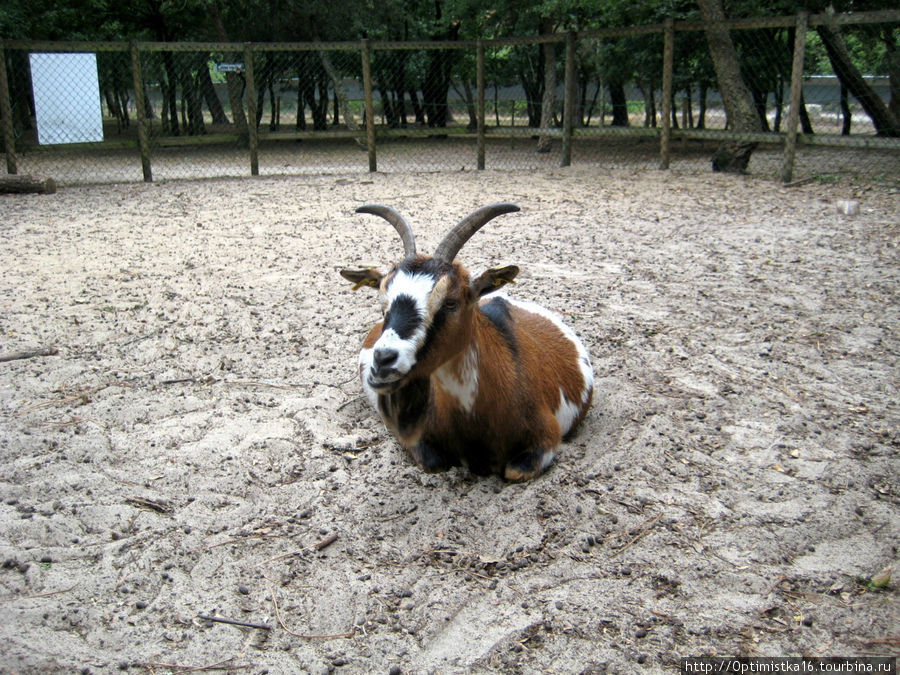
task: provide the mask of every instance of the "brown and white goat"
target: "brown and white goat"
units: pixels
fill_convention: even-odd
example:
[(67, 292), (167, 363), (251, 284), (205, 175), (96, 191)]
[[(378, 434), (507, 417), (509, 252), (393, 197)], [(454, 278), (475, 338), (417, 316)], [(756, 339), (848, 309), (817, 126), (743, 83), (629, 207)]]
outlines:
[(385, 274), (374, 268), (340, 271), (357, 288), (365, 285), (378, 288), (384, 318), (366, 336), (358, 363), (363, 389), (385, 424), (422, 469), (432, 472), (463, 464), (477, 474), (498, 473), (513, 482), (536, 477), (553, 462), (556, 447), (584, 417), (592, 399), (593, 371), (586, 348), (560, 318), (537, 304), (512, 300), (503, 294), (484, 298), (513, 280), (520, 270), (515, 266), (493, 267), (474, 279), (454, 257), (476, 231), (495, 216), (520, 210), (515, 204), (499, 203), (478, 209), (451, 229), (431, 257), (417, 254), (414, 235), (407, 221), (393, 208), (375, 204), (360, 207), (357, 212), (377, 215), (391, 222), (404, 243), (404, 259)]

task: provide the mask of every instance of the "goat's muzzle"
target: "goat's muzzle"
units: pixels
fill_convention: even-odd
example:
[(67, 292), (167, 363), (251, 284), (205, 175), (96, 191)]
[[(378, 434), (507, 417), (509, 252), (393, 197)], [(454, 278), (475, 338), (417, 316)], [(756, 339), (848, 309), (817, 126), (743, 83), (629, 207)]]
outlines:
[(368, 374), (368, 384), (374, 389), (385, 393), (396, 390), (401, 383), (405, 374), (398, 369), (397, 365), (400, 353), (395, 349), (387, 347), (379, 347), (374, 350), (372, 358), (372, 364)]

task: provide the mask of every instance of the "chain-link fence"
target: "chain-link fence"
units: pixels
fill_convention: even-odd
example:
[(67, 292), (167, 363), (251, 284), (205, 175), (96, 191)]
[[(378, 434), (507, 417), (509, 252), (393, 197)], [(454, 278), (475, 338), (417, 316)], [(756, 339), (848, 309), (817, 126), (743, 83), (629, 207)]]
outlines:
[(900, 57), (895, 47), (900, 11), (847, 15), (820, 15), (731, 21), (724, 24), (738, 57), (742, 78), (752, 96), (758, 127), (738, 134), (726, 111), (707, 37), (710, 25), (681, 23), (530, 38), (430, 43), (233, 44), (229, 43), (50, 43), (7, 41), (0, 43), (0, 118), (7, 173), (46, 175), (61, 183), (131, 181), (240, 175), (496, 169), (538, 169), (597, 162), (638, 169), (674, 166), (707, 171), (716, 148), (729, 141), (753, 146), (751, 171), (784, 178), (851, 170), (895, 180), (900, 166)]

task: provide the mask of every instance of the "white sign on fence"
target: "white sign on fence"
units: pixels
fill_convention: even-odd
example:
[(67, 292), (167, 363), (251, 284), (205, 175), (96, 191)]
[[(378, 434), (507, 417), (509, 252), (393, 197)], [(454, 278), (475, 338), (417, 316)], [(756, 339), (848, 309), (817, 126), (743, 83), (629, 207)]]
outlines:
[(39, 145), (103, 141), (103, 133), (101, 105), (96, 53), (31, 53), (30, 60)]
[(216, 71), (221, 73), (230, 72), (243, 73), (243, 63), (226, 63), (217, 63), (215, 66)]

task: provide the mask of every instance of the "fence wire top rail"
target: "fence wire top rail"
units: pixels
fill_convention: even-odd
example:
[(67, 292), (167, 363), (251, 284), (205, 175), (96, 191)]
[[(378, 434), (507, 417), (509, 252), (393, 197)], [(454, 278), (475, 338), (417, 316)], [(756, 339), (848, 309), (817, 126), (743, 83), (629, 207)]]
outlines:
[[(76, 51), (127, 51), (133, 43), (139, 50), (154, 51), (241, 51), (249, 46), (256, 51), (358, 51), (362, 44), (373, 50), (473, 49), (481, 45), (488, 47), (497, 46), (502, 47), (565, 41), (567, 32), (544, 35), (517, 37), (489, 37), (480, 39), (425, 41), (370, 40), (294, 42), (169, 42), (147, 41), (118, 42), (64, 41), (60, 42), (11, 39), (0, 40), (0, 47), (12, 49), (31, 49), (53, 51), (68, 49)], [(694, 32), (714, 28), (737, 30), (772, 28), (789, 28), (796, 25), (796, 15), (772, 17), (758, 17), (727, 19), (720, 22), (688, 21), (672, 21), (672, 27), (678, 32)], [(838, 26), (900, 22), (900, 9), (861, 12), (808, 14), (807, 21), (809, 26), (832, 25)], [(570, 32), (577, 40), (634, 36), (664, 32), (666, 22), (628, 27), (604, 28)]]

